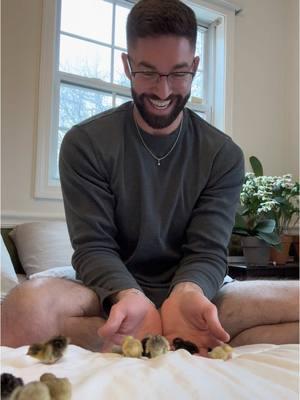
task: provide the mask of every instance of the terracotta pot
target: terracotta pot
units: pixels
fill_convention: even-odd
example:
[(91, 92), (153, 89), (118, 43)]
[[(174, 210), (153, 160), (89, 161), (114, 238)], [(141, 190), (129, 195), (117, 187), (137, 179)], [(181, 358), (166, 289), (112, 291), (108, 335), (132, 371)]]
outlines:
[(248, 236), (241, 238), (241, 243), (243, 250), (243, 252), (247, 265), (252, 266), (258, 265), (262, 266), (268, 264), (270, 257), (270, 246), (264, 241), (255, 237)]
[(272, 247), (271, 252), (271, 261), (279, 265), (286, 264), (289, 258), (289, 252), (290, 248), (293, 238), (291, 235), (281, 235), (281, 240), (282, 250), (280, 251)]

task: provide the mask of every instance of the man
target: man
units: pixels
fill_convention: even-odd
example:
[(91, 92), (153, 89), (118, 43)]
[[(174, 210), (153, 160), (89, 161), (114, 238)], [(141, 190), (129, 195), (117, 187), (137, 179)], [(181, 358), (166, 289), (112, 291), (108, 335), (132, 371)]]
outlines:
[(110, 301), (115, 304), (111, 309), (107, 323), (99, 330), (100, 334), (118, 342), (125, 333), (141, 337), (150, 332), (163, 332), (170, 340), (177, 336), (187, 337), (203, 348), (212, 347), (230, 338), (218, 321), (216, 309), (208, 299), (213, 297), (223, 282), (226, 272), (226, 248), (229, 240), (244, 173), (242, 152), (229, 138), (210, 126), (184, 107), (190, 95), (192, 80), (200, 61), (195, 55), (197, 28), (194, 13), (180, 1), (141, 1), (132, 9), (127, 22), (128, 53), (122, 56), (125, 72), (131, 82), (134, 104), (130, 103), (84, 122), (67, 134), (61, 149), (60, 170), (67, 219), (75, 252), (73, 259), (79, 278), (96, 292), (105, 311), (109, 314)]
[[(95, 350), (101, 350), (104, 338), (119, 344), (127, 334), (142, 338), (147, 334), (163, 334), (171, 341), (178, 336), (196, 343), (201, 355), (206, 355), (208, 349), (231, 339), (220, 323), (214, 300), (222, 308), (221, 298), (225, 289), (219, 291), (226, 279), (227, 265), (226, 260), (227, 250), (244, 175), (243, 156), (240, 149), (230, 138), (213, 127), (185, 107), (199, 62), (195, 49), (197, 29), (195, 15), (189, 7), (177, 0), (141, 0), (130, 12), (127, 23), (128, 54), (122, 54), (125, 72), (131, 83), (133, 101), (94, 117), (72, 128), (66, 135), (62, 144), (60, 158), (60, 174), (67, 222), (74, 251), (73, 265), (82, 284), (56, 279), (38, 280), (26, 283), (13, 291), (6, 304), (5, 320), (7, 344), (14, 346), (44, 339), (55, 334), (64, 334), (71, 337), (73, 343)], [(12, 327), (15, 312), (22, 315), (24, 329), (15, 332)], [(240, 332), (230, 316), (223, 320), (229, 331)], [(34, 318), (25, 326), (25, 321), (32, 307)]]

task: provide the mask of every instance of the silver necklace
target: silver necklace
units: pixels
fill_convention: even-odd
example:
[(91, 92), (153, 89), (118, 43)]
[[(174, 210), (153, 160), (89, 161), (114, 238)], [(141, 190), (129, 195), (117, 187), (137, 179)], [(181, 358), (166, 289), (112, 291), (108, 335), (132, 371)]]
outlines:
[(144, 140), (141, 133), (135, 118), (134, 119), (135, 124), (137, 131), (137, 132), (142, 143), (145, 148), (153, 158), (157, 161), (157, 165), (160, 166), (160, 162), (164, 159), (168, 157), (171, 153), (175, 147), (178, 141), (181, 134), (183, 122), (183, 115), (182, 117), (179, 131), (175, 140), (172, 146), (166, 154), (165, 154), (161, 157), (157, 157), (147, 145)]

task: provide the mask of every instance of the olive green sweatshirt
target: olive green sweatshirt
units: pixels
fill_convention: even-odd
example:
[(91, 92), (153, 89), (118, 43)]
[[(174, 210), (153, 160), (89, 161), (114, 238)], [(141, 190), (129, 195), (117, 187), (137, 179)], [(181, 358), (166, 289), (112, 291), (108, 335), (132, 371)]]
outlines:
[(206, 296), (211, 300), (222, 284), (227, 271), (227, 247), (231, 236), (235, 213), (244, 176), (244, 163), (242, 151), (229, 137), (210, 125), (189, 109), (185, 109), (182, 127), (177, 143), (170, 153), (159, 165), (150, 153), (149, 149), (158, 157), (169, 152), (179, 133), (179, 128), (169, 135), (162, 136), (152, 135), (140, 130), (144, 143), (138, 134), (133, 117), (133, 104), (129, 103), (95, 116), (73, 127), (64, 137), (60, 153), (60, 175), (67, 223), (74, 252), (72, 262), (79, 279), (98, 294), (104, 310), (108, 310), (107, 297), (123, 289), (136, 288), (142, 291), (159, 307), (174, 285), (181, 282), (193, 282), (200, 286)]

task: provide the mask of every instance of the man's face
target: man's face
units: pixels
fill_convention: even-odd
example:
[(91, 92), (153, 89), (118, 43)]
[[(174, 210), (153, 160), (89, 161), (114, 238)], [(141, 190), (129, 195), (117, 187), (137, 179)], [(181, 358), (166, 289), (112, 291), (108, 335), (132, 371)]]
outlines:
[[(131, 81), (132, 96), (135, 104), (140, 114), (146, 123), (151, 127), (155, 129), (162, 129), (167, 127), (172, 124), (183, 109), (190, 95), (193, 74), (187, 74), (184, 79), (178, 75), (172, 75), (168, 77), (156, 75), (150, 76), (154, 72), (164, 74), (187, 72), (191, 73), (196, 72), (199, 61), (198, 57), (194, 58), (194, 52), (189, 42), (186, 38), (171, 36), (161, 36), (156, 38), (148, 38), (138, 39), (136, 45), (129, 48), (128, 55), (123, 55), (123, 60), (126, 74)], [(148, 78), (146, 73), (150, 73)]]

